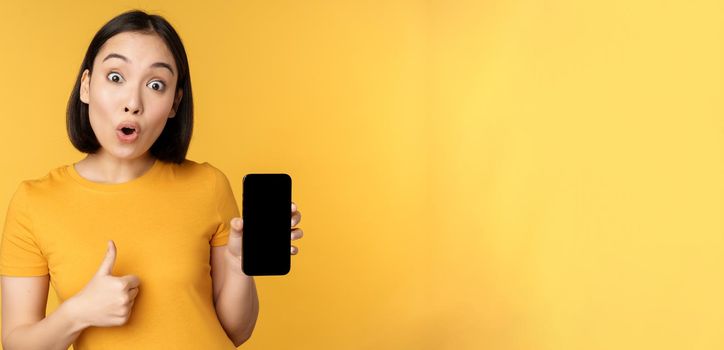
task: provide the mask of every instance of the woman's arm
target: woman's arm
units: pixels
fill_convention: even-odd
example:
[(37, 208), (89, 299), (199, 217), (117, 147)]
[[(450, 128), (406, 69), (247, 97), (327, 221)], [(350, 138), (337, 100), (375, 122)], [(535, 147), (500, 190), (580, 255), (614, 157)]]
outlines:
[(240, 268), (242, 262), (238, 259), (233, 257), (224, 250), (223, 263), (223, 270), (221, 288), (218, 293), (217, 301), (215, 306), (218, 317), (227, 334), (236, 347), (240, 345), (250, 338), (256, 323), (258, 317), (259, 305), (255, 282), (253, 278), (244, 274)]
[[(259, 303), (254, 278), (246, 275), (242, 270), (242, 253), (243, 220), (240, 216), (230, 219), (230, 230), (227, 245), (223, 246), (213, 246), (211, 253), (211, 264), (213, 284), (213, 295), (217, 316), (230, 339), (238, 346), (247, 340), (253, 332), (259, 313)], [(301, 213), (293, 201), (291, 205), (290, 240), (300, 239), (303, 235), (301, 228), (294, 228), (301, 221)], [(294, 255), (298, 253), (298, 248), (292, 245), (290, 249), (290, 254)]]
[(81, 323), (75, 315), (73, 297), (63, 303), (49, 316), (45, 317), (45, 311), (47, 300), (49, 275), (34, 277), (16, 277), (2, 276), (1, 288), (2, 292), (2, 348), (7, 350), (20, 349), (53, 349), (66, 350), (76, 339), (87, 326)]
[(228, 253), (226, 246), (212, 248), (212, 269), (217, 269), (214, 284), (218, 285), (217, 292), (215, 296), (215, 306), (217, 315), (223, 328), (235, 346), (239, 346), (251, 337), (259, 312), (259, 303), (254, 279), (241, 271), (241, 260)]

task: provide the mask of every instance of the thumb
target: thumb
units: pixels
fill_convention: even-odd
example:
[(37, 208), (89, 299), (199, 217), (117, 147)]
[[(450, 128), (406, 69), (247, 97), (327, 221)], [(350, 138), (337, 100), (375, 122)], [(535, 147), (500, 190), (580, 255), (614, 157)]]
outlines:
[(115, 263), (116, 257), (116, 248), (114, 243), (111, 239), (108, 243), (108, 248), (105, 256), (97, 272), (97, 275), (111, 275), (113, 267)]
[(241, 237), (243, 232), (243, 219), (241, 217), (237, 217), (231, 219), (230, 224), (231, 229), (230, 236)]

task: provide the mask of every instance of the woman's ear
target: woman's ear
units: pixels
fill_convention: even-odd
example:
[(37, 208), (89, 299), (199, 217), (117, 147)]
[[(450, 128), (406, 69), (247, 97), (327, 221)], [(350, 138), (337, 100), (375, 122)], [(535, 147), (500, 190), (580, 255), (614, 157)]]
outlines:
[(175, 117), (182, 97), (183, 95), (183, 91), (184, 90), (180, 89), (178, 90), (177, 91), (176, 96), (174, 100), (174, 103), (172, 107), (171, 113), (169, 116), (169, 118), (171, 118)]
[(85, 103), (89, 105), (89, 91), (90, 73), (88, 69), (85, 69), (82, 75), (80, 86), (80, 100)]

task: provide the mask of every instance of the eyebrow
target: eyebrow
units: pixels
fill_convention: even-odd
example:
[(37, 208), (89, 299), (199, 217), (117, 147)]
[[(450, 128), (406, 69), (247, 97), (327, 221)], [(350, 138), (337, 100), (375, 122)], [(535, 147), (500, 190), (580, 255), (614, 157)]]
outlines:
[[(104, 58), (102, 62), (104, 62), (109, 59), (112, 58), (118, 58), (130, 64), (130, 60), (124, 56), (116, 53), (110, 53)], [(155, 67), (167, 68), (170, 71), (173, 76), (174, 72), (170, 65), (166, 63), (162, 62), (156, 62), (152, 64), (148, 67), (154, 68)]]

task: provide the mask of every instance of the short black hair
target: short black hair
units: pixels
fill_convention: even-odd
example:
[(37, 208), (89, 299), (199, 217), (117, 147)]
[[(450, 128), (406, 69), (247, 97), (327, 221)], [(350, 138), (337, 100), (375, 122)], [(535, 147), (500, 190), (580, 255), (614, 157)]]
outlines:
[(140, 10), (131, 10), (116, 16), (99, 29), (90, 43), (81, 65), (79, 73), (68, 102), (66, 123), (68, 135), (74, 147), (84, 153), (96, 153), (101, 147), (89, 121), (89, 106), (80, 100), (80, 89), (83, 72), (87, 69), (92, 73), (94, 60), (103, 44), (114, 35), (124, 32), (135, 32), (155, 34), (162, 38), (173, 55), (178, 72), (176, 91), (182, 88), (183, 94), (174, 117), (168, 120), (162, 132), (149, 150), (151, 155), (160, 160), (180, 164), (185, 160), (190, 143), (193, 130), (193, 103), (188, 61), (183, 43), (177, 33), (167, 20), (161, 16), (148, 14)]

